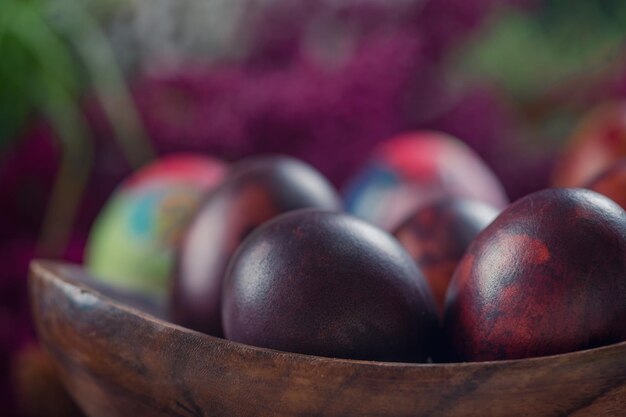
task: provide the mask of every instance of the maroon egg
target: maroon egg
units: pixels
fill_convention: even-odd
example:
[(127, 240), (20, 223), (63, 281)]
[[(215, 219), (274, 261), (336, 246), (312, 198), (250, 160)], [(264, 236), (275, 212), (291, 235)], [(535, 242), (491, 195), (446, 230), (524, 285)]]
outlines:
[(394, 234), (409, 253), (423, 272), (430, 286), (440, 311), (443, 311), (447, 288), (458, 263), (468, 247), (475, 237), (497, 217), (499, 210), (485, 203), (473, 200), (459, 199), (444, 199), (420, 208), (397, 229)]
[(346, 214), (314, 210), (301, 210), (281, 216), (261, 227), (242, 244), (231, 264), (224, 285), (222, 312), (225, 336), (229, 339), (252, 345), (292, 352), (332, 357), (392, 361), (422, 361), (427, 358), (437, 325), (436, 309), (427, 284), (418, 268), (404, 249), (391, 235), (363, 221)]
[(574, 131), (567, 143), (555, 166), (552, 179), (552, 185), (556, 187), (581, 187), (595, 177), (622, 158), (626, 157), (626, 101), (607, 102), (597, 107), (584, 117)]
[(585, 187), (600, 193), (608, 197), (617, 203), (623, 208), (626, 209), (626, 159), (623, 159), (602, 173)]
[(476, 238), (459, 264), (447, 294), (444, 327), (450, 358), (465, 361), (476, 361), (523, 358), (569, 352), (626, 340), (626, 212), (609, 199), (595, 192), (579, 189), (550, 189), (531, 194), (510, 206)]
[(286, 157), (256, 157), (241, 162), (234, 166), (224, 183), (210, 195), (190, 226), (181, 246), (170, 301), (174, 321), (185, 326), (214, 335), (221, 335), (220, 299), (222, 282), (228, 262), (242, 240), (256, 227), (278, 215), (293, 210), (310, 207), (334, 210), (340, 209), (340, 199), (332, 186), (321, 174), (305, 163)]

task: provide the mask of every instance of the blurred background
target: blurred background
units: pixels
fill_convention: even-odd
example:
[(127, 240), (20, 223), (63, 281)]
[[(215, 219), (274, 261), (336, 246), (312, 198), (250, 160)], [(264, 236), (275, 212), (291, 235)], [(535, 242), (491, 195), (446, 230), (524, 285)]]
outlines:
[(34, 256), (82, 262), (85, 244), (95, 217), (122, 178), (161, 155), (184, 151), (200, 152), (231, 161), (257, 153), (278, 152), (295, 156), (313, 164), (339, 188), (362, 165), (377, 144), (395, 134), (411, 129), (435, 129), (452, 134), (470, 144), (500, 178), (511, 200), (547, 186), (554, 161), (582, 115), (602, 103), (626, 98), (626, 2), (620, 0), (85, 0), (1, 0), (0, 9), (0, 409), (5, 416), (79, 415), (61, 391), (53, 390), (54, 377), (35, 347), (26, 289), (28, 263)]

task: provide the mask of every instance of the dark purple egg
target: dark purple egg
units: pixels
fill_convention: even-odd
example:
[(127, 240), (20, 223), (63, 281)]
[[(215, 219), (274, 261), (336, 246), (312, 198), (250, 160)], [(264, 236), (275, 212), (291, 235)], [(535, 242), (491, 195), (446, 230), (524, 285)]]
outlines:
[(464, 361), (476, 361), (523, 358), (570, 352), (626, 340), (626, 212), (609, 199), (595, 192), (579, 189), (549, 189), (526, 196), (509, 207), (476, 238), (461, 261), (448, 290), (444, 323), (444, 330), (451, 358)]
[(310, 207), (332, 210), (340, 210), (340, 199), (331, 184), (319, 173), (307, 164), (291, 158), (273, 156), (251, 158), (235, 165), (223, 184), (209, 196), (189, 228), (182, 244), (177, 263), (176, 273), (171, 294), (171, 308), (174, 321), (185, 326), (214, 335), (221, 335), (220, 303), (222, 282), (228, 262), (242, 240), (256, 227), (278, 215), (293, 210)]
[(440, 311), (443, 311), (446, 292), (450, 281), (459, 261), (474, 238), (497, 217), (499, 210), (488, 204), (476, 200), (458, 199), (443, 199), (419, 209), (412, 215), (394, 232), (395, 236), (410, 254), (423, 272), (430, 286)]
[(225, 338), (251, 345), (285, 351), (331, 357), (391, 361), (423, 361), (428, 357), (438, 323), (435, 306), (427, 284), (422, 274), (409, 255), (391, 235), (367, 223), (346, 214), (315, 210), (302, 210), (281, 216), (261, 227), (243, 243), (232, 261), (224, 285), (222, 312)]

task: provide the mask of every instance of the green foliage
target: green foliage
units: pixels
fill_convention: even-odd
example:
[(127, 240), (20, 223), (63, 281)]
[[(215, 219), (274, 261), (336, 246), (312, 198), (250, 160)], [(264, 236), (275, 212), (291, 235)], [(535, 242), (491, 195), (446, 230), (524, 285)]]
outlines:
[(0, 17), (0, 94), (0, 151), (7, 146), (10, 139), (14, 137), (32, 110), (39, 110), (45, 112), (57, 106), (72, 106), (81, 88), (81, 75), (65, 42), (46, 16), (46, 10), (41, 0), (4, 0)]
[(589, 72), (605, 70), (611, 65), (611, 61), (623, 51), (626, 38), (626, 3), (622, 0), (544, 0), (532, 14), (516, 10), (507, 10), (494, 17), (492, 23), (475, 39), (470, 43), (464, 52), (459, 67), (461, 72), (495, 80), (509, 91), (514, 97), (527, 98), (550, 86)]
[[(94, 91), (113, 127), (115, 134), (131, 163), (138, 166), (153, 156), (152, 149), (144, 134), (124, 80), (105, 36), (90, 10), (88, 1), (74, 0), (2, 0), (0, 19), (0, 155), (19, 134), (19, 130), (32, 114), (41, 115), (52, 125), (61, 151), (61, 161), (44, 221), (40, 245), (42, 252), (48, 256), (57, 256), (67, 240), (77, 206), (90, 174), (93, 150), (91, 133), (80, 107), (81, 97), (87, 89)], [(95, 13), (101, 13), (116, 0), (108, 0), (95, 3)]]
[(88, 89), (95, 92), (110, 120), (114, 131), (129, 159), (135, 165), (140, 165), (152, 157), (153, 152), (145, 137), (129, 93), (107, 39), (93, 15), (104, 16), (113, 8), (119, 5), (119, 0), (99, 0), (95, 1), (75, 0), (3, 0), (0, 22), (0, 153), (17, 134), (29, 116), (36, 112), (43, 115), (51, 122), (66, 151), (80, 153), (89, 137), (80, 109), (80, 96)]

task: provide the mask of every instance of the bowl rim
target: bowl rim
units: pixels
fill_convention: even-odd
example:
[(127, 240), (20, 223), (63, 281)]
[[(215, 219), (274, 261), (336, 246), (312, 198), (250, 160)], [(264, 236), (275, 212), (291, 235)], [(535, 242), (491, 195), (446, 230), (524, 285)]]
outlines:
[(160, 318), (114, 299), (91, 287), (87, 283), (81, 282), (62, 273), (63, 270), (74, 269), (91, 276), (89, 272), (84, 266), (72, 263), (41, 259), (36, 259), (30, 262), (30, 272), (42, 279), (51, 281), (71, 298), (75, 298), (77, 292), (82, 296), (88, 295), (94, 297), (104, 304), (109, 305), (128, 314), (134, 315), (155, 325), (168, 329), (188, 334), (194, 334), (198, 337), (212, 344), (217, 344), (249, 354), (260, 354), (269, 355), (286, 360), (292, 359), (303, 361), (346, 366), (355, 365), (374, 368), (413, 369), (423, 369), (470, 370), (474, 368), (523, 366), (534, 365), (539, 365), (557, 360), (572, 360), (581, 357), (598, 355), (614, 351), (626, 351), (626, 341), (598, 347), (570, 352), (529, 358), (489, 361), (424, 363), (372, 361), (328, 357), (283, 351), (249, 345), (214, 336), (191, 329)]

